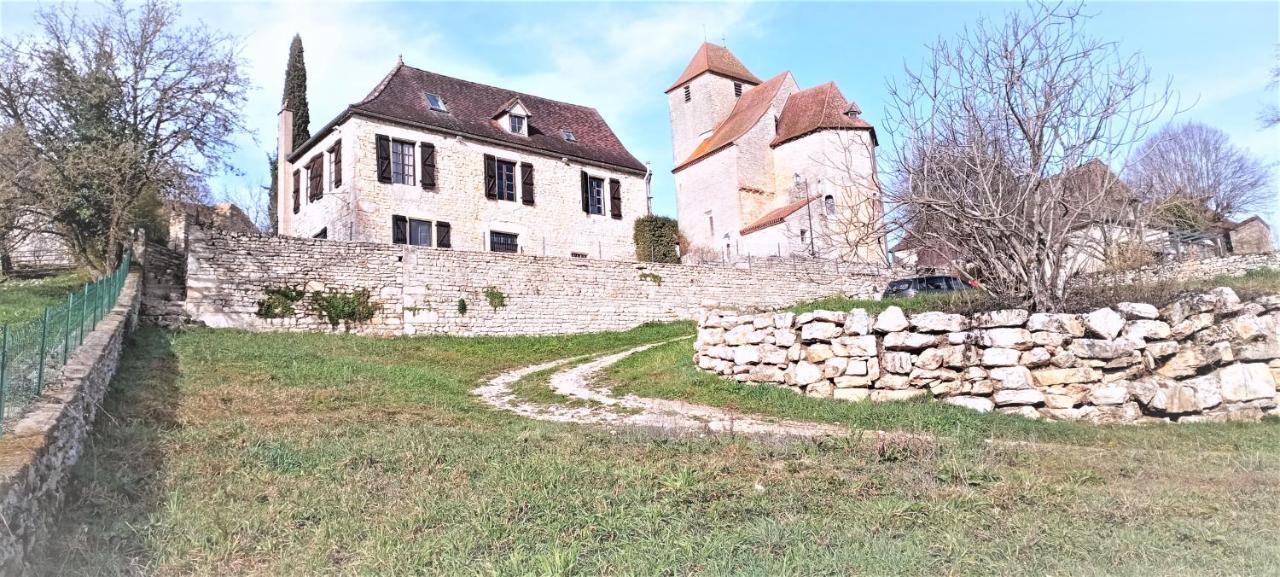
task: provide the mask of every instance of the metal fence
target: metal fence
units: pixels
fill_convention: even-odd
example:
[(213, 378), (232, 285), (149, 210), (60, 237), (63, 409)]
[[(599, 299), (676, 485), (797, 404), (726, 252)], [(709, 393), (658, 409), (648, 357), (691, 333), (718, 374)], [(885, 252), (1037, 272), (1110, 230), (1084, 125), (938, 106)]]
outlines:
[(69, 293), (64, 302), (45, 308), (41, 316), (27, 321), (0, 325), (0, 415), (4, 422), (0, 424), (0, 435), (11, 417), (21, 415), (41, 393), (49, 380), (83, 341), (85, 337), (113, 307), (124, 285), (132, 256), (127, 252), (119, 266), (110, 274)]

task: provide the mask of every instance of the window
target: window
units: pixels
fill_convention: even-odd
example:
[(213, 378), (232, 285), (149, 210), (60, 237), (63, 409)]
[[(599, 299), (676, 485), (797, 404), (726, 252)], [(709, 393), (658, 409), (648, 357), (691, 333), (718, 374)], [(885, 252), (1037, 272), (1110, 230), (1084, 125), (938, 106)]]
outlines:
[(406, 244), (416, 246), (432, 246), (432, 225), (431, 221), (412, 219), (398, 215), (393, 215), (392, 221), (393, 233), (393, 244)]
[(443, 100), (439, 95), (428, 93), (425, 96), (430, 109), (439, 112), (447, 112), (447, 108)]
[(342, 183), (341, 141), (338, 141), (329, 151), (330, 154), (331, 190), (341, 187)]
[(743, 87), (742, 83), (738, 82), (734, 82), (734, 91), (735, 97), (741, 97), (743, 91)]
[(714, 237), (715, 233), (714, 220), (713, 216), (708, 215), (708, 219), (710, 235)]
[(588, 258), (588, 257), (587, 253), (579, 252), (571, 252), (571, 257), (574, 258), (578, 258), (583, 259)]
[(576, 142), (576, 137), (572, 131), (568, 129), (562, 129), (562, 135), (564, 140), (568, 142)]
[(513, 253), (518, 253), (518, 244), (517, 235), (503, 232), (490, 231), (490, 250), (494, 252)]
[(604, 205), (603, 198), (604, 184), (604, 180), (601, 178), (590, 177), (588, 183), (588, 200), (589, 214), (594, 214), (603, 215)]
[(690, 85), (685, 85), (683, 88), (683, 97), (685, 102), (691, 102), (691, 89)]
[(802, 243), (806, 242), (807, 238), (807, 230), (801, 228), (800, 233), (800, 239), (801, 243)]
[(834, 216), (836, 213), (836, 206), (834, 198), (832, 195), (826, 195), (824, 198), (824, 210), (827, 215)]
[(496, 170), (497, 194), (498, 200), (516, 201), (516, 197), (515, 192), (516, 188), (515, 179), (515, 163), (502, 160), (496, 160), (495, 165)]
[(324, 227), (311, 238), (318, 239), (327, 239), (327, 227)]
[(415, 178), (414, 143), (396, 140), (391, 142), (391, 158), (392, 182), (398, 184), (414, 184)]
[(323, 154), (318, 154), (307, 164), (308, 180), (308, 202), (314, 202), (320, 200), (323, 196), (323, 188), (324, 184), (323, 173)]
[(292, 192), (293, 212), (295, 214), (299, 213), (301, 201), (300, 203), (301, 175), (300, 170), (295, 170), (293, 174)]
[(508, 115), (510, 132), (517, 134), (525, 134), (525, 117), (518, 115), (512, 114)]

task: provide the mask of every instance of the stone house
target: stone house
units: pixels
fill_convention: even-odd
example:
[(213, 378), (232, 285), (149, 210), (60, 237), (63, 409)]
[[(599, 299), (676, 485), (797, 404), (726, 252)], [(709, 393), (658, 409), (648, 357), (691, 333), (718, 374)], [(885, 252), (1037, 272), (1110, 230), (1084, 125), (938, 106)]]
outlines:
[(876, 129), (860, 116), (858, 105), (847, 100), (832, 81), (802, 91), (789, 71), (763, 81), (752, 73), (725, 47), (704, 42), (679, 78), (667, 90), (674, 154), (678, 218), (681, 233), (704, 258), (733, 261), (743, 257), (822, 258), (856, 262), (882, 262), (885, 242), (880, 232), (882, 209), (875, 171)]
[(293, 117), (286, 104), (279, 121), (278, 228), (280, 235), (416, 245), (462, 250), (621, 260), (634, 260), (633, 221), (648, 211), (648, 169), (628, 151), (595, 109), (453, 78), (407, 66), (401, 60), (365, 98), (349, 106), (295, 150), (289, 149)]

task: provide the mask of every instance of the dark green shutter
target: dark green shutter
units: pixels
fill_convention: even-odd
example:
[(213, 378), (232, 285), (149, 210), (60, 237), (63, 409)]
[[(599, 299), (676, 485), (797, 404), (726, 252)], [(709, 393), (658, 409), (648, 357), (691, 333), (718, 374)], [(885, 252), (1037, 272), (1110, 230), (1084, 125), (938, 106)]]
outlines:
[(390, 150), (390, 138), (385, 135), (375, 135), (375, 141), (376, 145), (377, 175), (378, 182), (389, 183), (392, 181)]
[(610, 193), (610, 204), (611, 218), (620, 220), (622, 219), (621, 202), (621, 196), (620, 181), (617, 179), (609, 179)]
[(420, 145), (421, 165), (421, 184), (423, 189), (434, 189), (436, 186), (436, 153), (435, 146), (430, 143), (423, 143)]
[(451, 248), (451, 225), (447, 222), (436, 222), (437, 242), (437, 248)]
[(407, 244), (408, 240), (407, 232), (408, 233), (407, 218), (403, 216), (393, 215), (392, 221), (393, 233), (393, 244)]
[(296, 214), (300, 212), (301, 198), (300, 190), (301, 186), (301, 175), (300, 170), (294, 170), (293, 175), (292, 189), (293, 213)]
[(331, 182), (334, 189), (341, 187), (342, 183), (342, 177), (341, 142), (340, 140), (331, 148), (332, 162), (332, 169)]
[(534, 168), (532, 164), (526, 162), (521, 164), (522, 180), (522, 203), (526, 205), (534, 205)]
[(581, 171), (581, 187), (582, 209), (585, 213), (590, 214), (590, 206), (589, 179), (588, 175), (585, 171)]
[(496, 158), (492, 155), (484, 155), (485, 192), (486, 199), (497, 200), (496, 163)]

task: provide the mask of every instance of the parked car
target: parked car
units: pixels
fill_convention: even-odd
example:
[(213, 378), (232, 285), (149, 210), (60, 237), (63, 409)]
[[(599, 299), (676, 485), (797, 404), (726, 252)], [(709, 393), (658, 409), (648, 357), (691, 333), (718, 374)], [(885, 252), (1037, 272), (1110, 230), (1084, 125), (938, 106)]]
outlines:
[(972, 290), (972, 286), (964, 280), (951, 276), (934, 275), (909, 278), (897, 280), (890, 282), (883, 294), (883, 298), (902, 297), (911, 297), (920, 294), (932, 294)]

